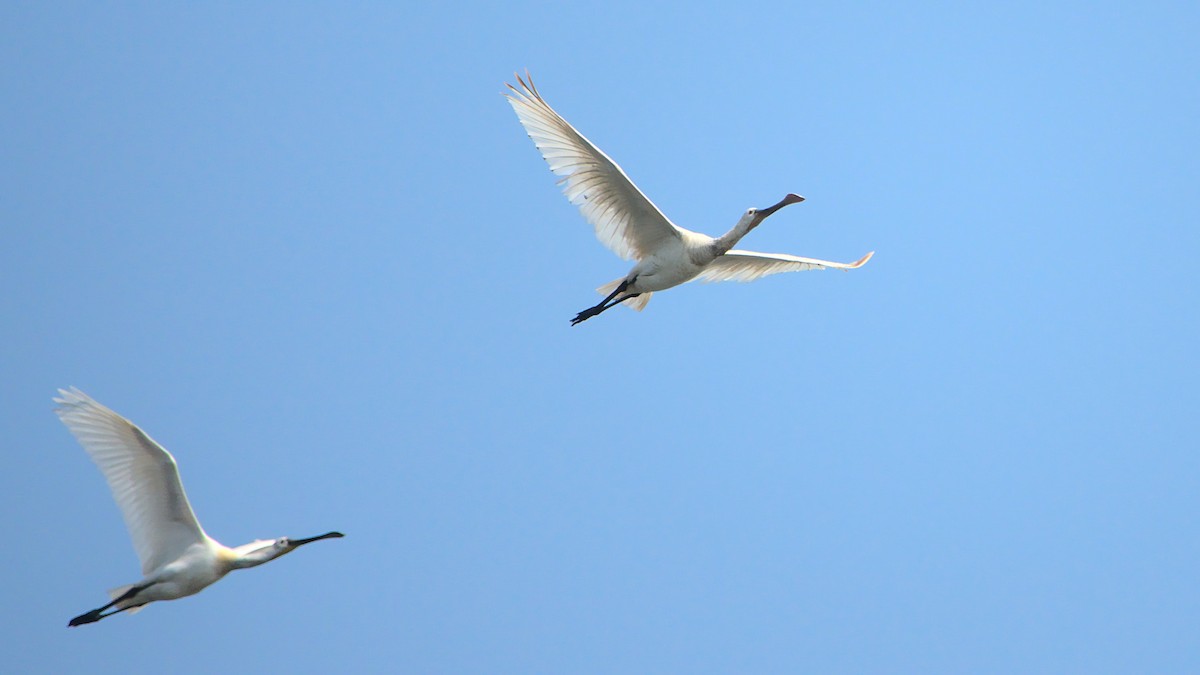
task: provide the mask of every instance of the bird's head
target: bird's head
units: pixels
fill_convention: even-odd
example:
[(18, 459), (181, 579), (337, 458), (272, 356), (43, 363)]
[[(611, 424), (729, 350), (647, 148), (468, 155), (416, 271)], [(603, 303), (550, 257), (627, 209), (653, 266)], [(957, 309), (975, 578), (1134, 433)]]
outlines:
[(758, 225), (766, 218), (785, 206), (801, 202), (806, 199), (798, 194), (789, 193), (779, 202), (769, 207), (761, 209), (751, 208), (746, 211), (742, 218), (742, 223), (747, 230), (752, 229)]
[(272, 540), (260, 540), (235, 548), (234, 552), (238, 555), (233, 564), (235, 568), (242, 568), (256, 566), (275, 559), (287, 554), (306, 544), (325, 539), (344, 537), (342, 533), (335, 531), (312, 537), (299, 539), (283, 537)]

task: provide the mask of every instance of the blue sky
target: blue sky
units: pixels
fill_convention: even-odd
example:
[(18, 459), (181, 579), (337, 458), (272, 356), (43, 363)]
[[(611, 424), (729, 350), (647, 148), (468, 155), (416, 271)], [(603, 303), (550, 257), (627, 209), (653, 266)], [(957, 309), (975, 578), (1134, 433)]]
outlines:
[[(1197, 283), (1189, 259), (1200, 246), (1199, 11), (1194, 3), (750, 4), (707, 9), (622, 4), (522, 3), (491, 6), (6, 3), (0, 10), (0, 342), (0, 419), (9, 437), (0, 464), (8, 578), (0, 672), (62, 672), (87, 667), (135, 672), (334, 672), (1196, 672), (1200, 599)], [(599, 299), (592, 290), (626, 271), (566, 201), (500, 93), (513, 71), (528, 68), (551, 105), (602, 147), (678, 225), (714, 234), (792, 190), (808, 197), (755, 229), (742, 247), (848, 261), (877, 250), (866, 268), (775, 276), (750, 284), (689, 285), (658, 294), (642, 314), (619, 308), (572, 329), (567, 320)], [(208, 532), (224, 544), (342, 530), (348, 537), (228, 578), (197, 596), (69, 631), (66, 620), (104, 602), (104, 589), (138, 580), (138, 563), (101, 476), (50, 410), (55, 388), (74, 384), (137, 423), (176, 454), (192, 504)]]

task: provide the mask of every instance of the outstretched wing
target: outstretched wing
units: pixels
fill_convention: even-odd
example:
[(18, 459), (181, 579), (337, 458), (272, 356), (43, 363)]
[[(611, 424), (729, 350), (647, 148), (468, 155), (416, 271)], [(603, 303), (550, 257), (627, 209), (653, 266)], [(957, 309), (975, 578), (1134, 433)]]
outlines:
[(103, 474), (122, 513), (145, 575), (174, 560), (191, 545), (207, 539), (186, 498), (174, 458), (133, 423), (92, 399), (77, 389), (60, 390), (55, 412), (79, 441)]
[(513, 94), (506, 96), (524, 127), (553, 172), (559, 176), (564, 193), (572, 203), (579, 207), (586, 220), (594, 227), (598, 239), (620, 257), (627, 259), (641, 259), (671, 239), (680, 239), (682, 230), (673, 224), (632, 182), (618, 165), (576, 130), (550, 107), (534, 87), (532, 79), (525, 80), (517, 76), (519, 88), (507, 85)]
[(776, 254), (737, 250), (732, 250), (712, 261), (695, 279), (707, 282), (732, 281), (749, 282), (771, 274), (831, 268), (847, 270), (860, 267), (870, 260), (874, 252), (869, 253), (853, 263), (841, 263), (784, 254)]

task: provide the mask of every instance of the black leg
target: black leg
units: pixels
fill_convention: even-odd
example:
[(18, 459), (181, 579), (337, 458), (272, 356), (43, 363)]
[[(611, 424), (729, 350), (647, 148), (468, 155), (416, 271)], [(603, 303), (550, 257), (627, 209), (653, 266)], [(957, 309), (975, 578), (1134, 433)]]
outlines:
[(68, 626), (72, 627), (94, 622), (130, 608), (129, 607), (106, 614), (102, 614), (103, 611), (110, 608), (119, 603), (132, 597), (149, 586), (146, 586), (135, 586), (131, 588), (123, 594), (109, 603), (99, 608), (95, 609), (71, 619)]
[(126, 607), (105, 614), (99, 613), (103, 610), (97, 609), (75, 618), (69, 624), (71, 627), (96, 622), (104, 618), (132, 609), (143, 606), (149, 603), (140, 603), (142, 604), (133, 605)]
[(599, 305), (579, 313), (571, 322), (573, 326), (601, 313), (620, 304), (626, 300), (637, 297), (641, 294), (629, 294), (614, 301), (607, 305)]
[(631, 294), (615, 300), (614, 299), (628, 288), (629, 281), (625, 280), (614, 291), (598, 304), (580, 312), (571, 321), (571, 325), (573, 326), (601, 313), (606, 310), (628, 299), (635, 297), (641, 294)]

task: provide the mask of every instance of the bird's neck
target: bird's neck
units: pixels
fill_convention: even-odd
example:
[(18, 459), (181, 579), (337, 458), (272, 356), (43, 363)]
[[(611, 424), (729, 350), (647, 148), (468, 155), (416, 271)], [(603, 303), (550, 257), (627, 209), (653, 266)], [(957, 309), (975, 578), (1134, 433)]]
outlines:
[(727, 233), (713, 241), (713, 246), (716, 257), (722, 255), (731, 249), (748, 233), (757, 226), (759, 220), (754, 218), (743, 218)]
[(245, 556), (239, 556), (230, 561), (230, 570), (244, 569), (260, 565), (265, 563), (273, 559), (273, 557), (269, 557), (259, 554), (253, 554)]
[(275, 558), (278, 554), (268, 541), (258, 541), (233, 548), (223, 547), (218, 554), (221, 560), (227, 564), (230, 570), (243, 569), (260, 565)]
[(216, 543), (215, 550), (215, 556), (220, 566), (224, 568), (224, 573), (246, 566), (241, 563), (241, 557), (236, 550)]

